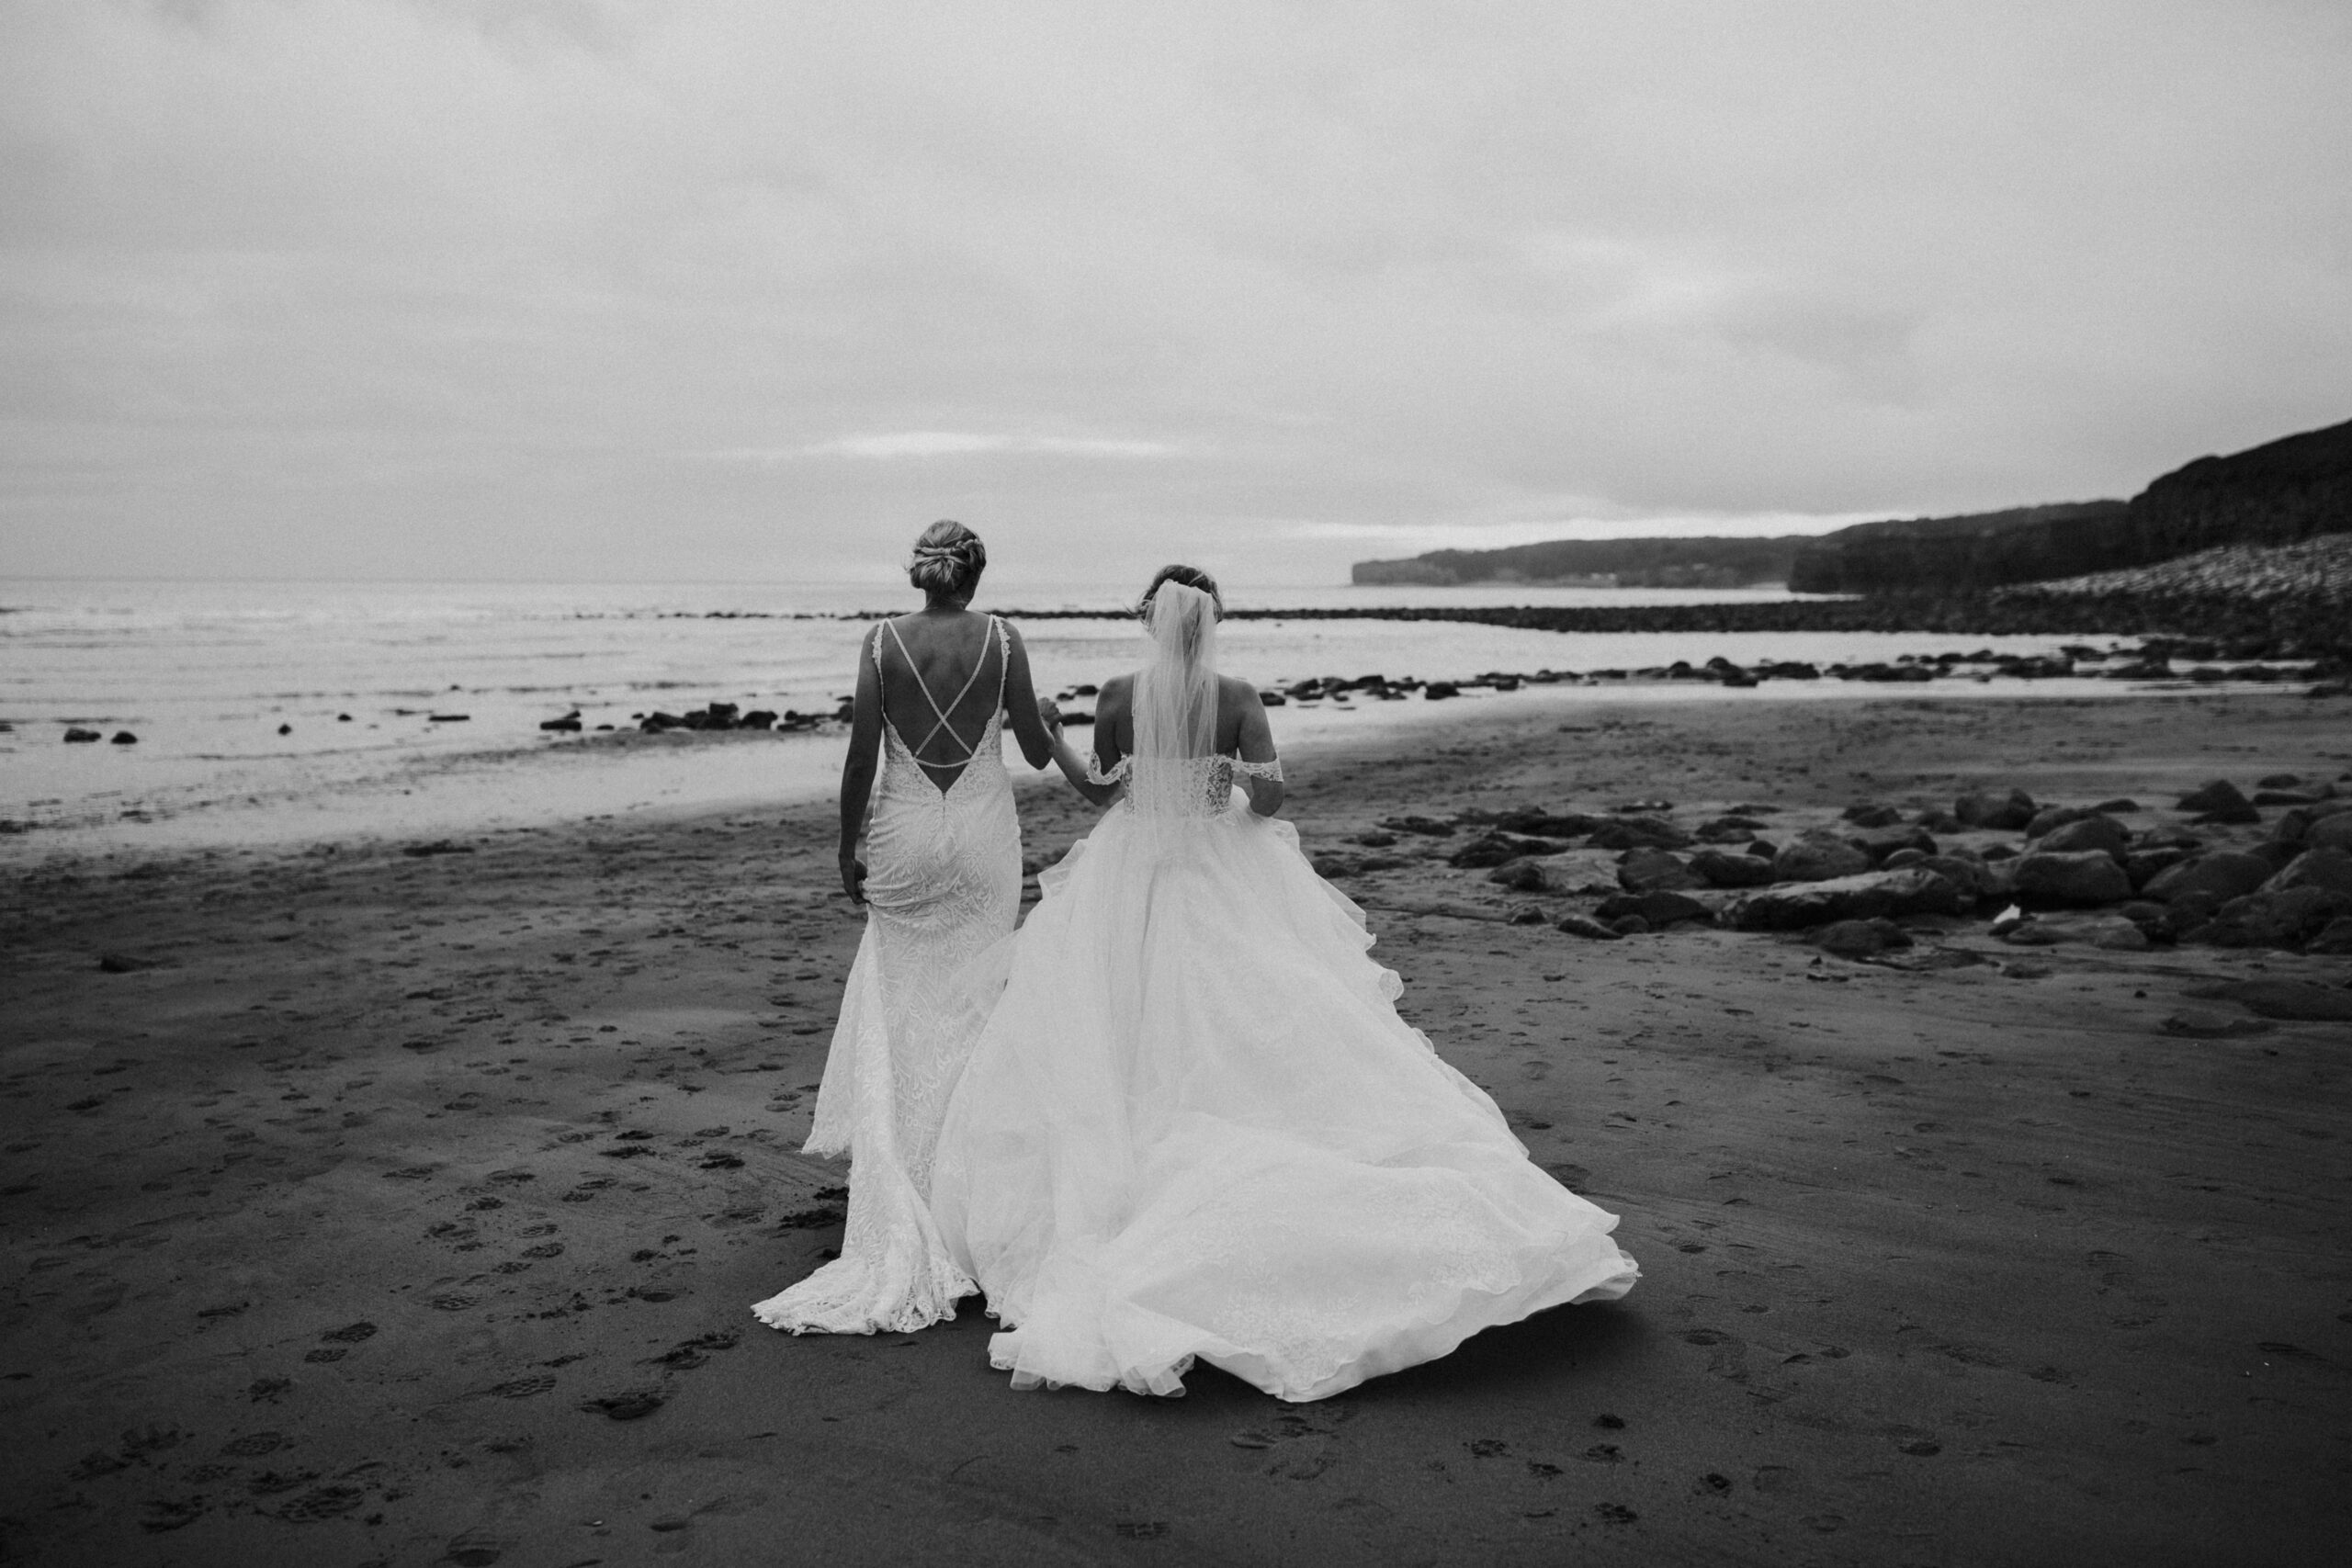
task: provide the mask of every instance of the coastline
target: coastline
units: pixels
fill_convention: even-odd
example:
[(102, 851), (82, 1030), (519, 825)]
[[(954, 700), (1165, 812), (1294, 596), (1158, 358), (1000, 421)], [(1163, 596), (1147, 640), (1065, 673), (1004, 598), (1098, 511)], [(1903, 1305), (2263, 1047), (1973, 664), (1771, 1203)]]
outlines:
[[(9, 870), (10, 1346), (0, 1406), (42, 1450), (7, 1483), (9, 1545), (54, 1562), (628, 1561), (673, 1548), (749, 1561), (780, 1539), (848, 1562), (955, 1551), (967, 1562), (1091, 1561), (1174, 1549), (1228, 1562), (1428, 1559), (1544, 1562), (1577, 1548), (1657, 1558), (2321, 1560), (2336, 1510), (2307, 1483), (2352, 1363), (2330, 1193), (2352, 1176), (2340, 1024), (2268, 1021), (2188, 993), (2249, 974), (2342, 987), (2344, 961), (2202, 947), (2005, 949), (1972, 922), (1933, 935), (1985, 961), (1941, 971), (1849, 964), (1789, 938), (1691, 927), (1603, 943), (1506, 921), (1526, 899), (1429, 852), (1345, 880), (1440, 1053), (1492, 1092), (1539, 1161), (1615, 1213), (1645, 1279), (1623, 1303), (1555, 1312), (1324, 1404), (1283, 1408), (1205, 1369), (1181, 1403), (1011, 1393), (987, 1367), (978, 1312), (916, 1337), (791, 1340), (750, 1324), (746, 1304), (810, 1269), (838, 1235), (840, 1169), (797, 1150), (859, 921), (832, 887), (831, 811), (822, 800), (503, 829), (433, 855), (394, 839)], [(1385, 818), (1670, 798), (1680, 818), (1744, 801), (1779, 807), (1775, 825), (1832, 820), (1858, 795), (1928, 802), (1996, 783), (2067, 803), (2352, 766), (2333, 707), (2278, 692), (2128, 694), (1962, 703), (1880, 689), (1848, 702), (1465, 702), (1431, 710), (1428, 725), (1303, 748), (1288, 810), (1312, 852), (1341, 852)], [(1045, 779), (1022, 781), (1028, 858), (1057, 855), (1091, 814)], [(2167, 1030), (2185, 1012), (2222, 1020), (2211, 1038)]]

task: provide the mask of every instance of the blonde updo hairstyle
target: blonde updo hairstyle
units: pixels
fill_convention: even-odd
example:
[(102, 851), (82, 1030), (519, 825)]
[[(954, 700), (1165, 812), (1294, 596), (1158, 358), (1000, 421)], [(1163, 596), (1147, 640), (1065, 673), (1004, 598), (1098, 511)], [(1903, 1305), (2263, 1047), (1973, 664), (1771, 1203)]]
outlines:
[(942, 519), (926, 528), (916, 543), (907, 568), (911, 584), (930, 596), (968, 600), (987, 566), (987, 549), (978, 535), (958, 522)]

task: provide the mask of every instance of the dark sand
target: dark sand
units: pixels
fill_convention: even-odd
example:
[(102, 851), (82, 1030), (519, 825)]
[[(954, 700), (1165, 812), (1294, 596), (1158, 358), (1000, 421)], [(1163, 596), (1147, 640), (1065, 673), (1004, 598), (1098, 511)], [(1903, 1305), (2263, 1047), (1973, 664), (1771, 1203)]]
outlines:
[[(1792, 939), (1693, 930), (1599, 944), (1497, 919), (1514, 899), (1436, 859), (1355, 879), (1417, 1023), (1503, 1104), (1540, 1160), (1613, 1210), (1646, 1278), (1622, 1304), (1557, 1311), (1322, 1404), (1286, 1407), (1204, 1368), (1183, 1400), (1012, 1392), (987, 1365), (980, 1314), (914, 1337), (789, 1339), (746, 1312), (837, 1244), (840, 1170), (797, 1156), (858, 921), (832, 890), (829, 811), (604, 823), (477, 838), (477, 852), (413, 859), (384, 844), (325, 853), (85, 863), (12, 874), (5, 917), (5, 1480), (0, 1560), (102, 1563), (1167, 1562), (2313, 1562), (2340, 1561), (2352, 1494), (2349, 1025), (2283, 1022), (2237, 1038), (2173, 1036), (2186, 991), (2215, 975), (2347, 979), (2346, 961), (2200, 949), (2002, 948), (1974, 922), (1928, 938), (1993, 962), (1917, 974), (1820, 958)], [(1292, 815), (1324, 846), (1395, 812), (1668, 796), (1682, 818), (1741, 799), (1819, 821), (1861, 793), (1923, 802), (1992, 778), (2071, 803), (2284, 770), (2333, 778), (2352, 761), (2341, 704), (2211, 694), (2073, 702), (1718, 702), (1612, 709), (1568, 724), (1499, 702), (1400, 753), (1327, 751), (1299, 766)], [(1076, 803), (1038, 790), (1023, 805), (1033, 856), (1058, 851), (1083, 825)]]

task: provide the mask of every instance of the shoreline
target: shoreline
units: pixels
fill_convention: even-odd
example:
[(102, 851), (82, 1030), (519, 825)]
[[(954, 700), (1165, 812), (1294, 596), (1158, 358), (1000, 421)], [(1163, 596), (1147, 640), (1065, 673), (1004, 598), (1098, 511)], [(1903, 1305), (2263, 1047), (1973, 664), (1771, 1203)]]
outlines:
[[(644, 824), (828, 801), (837, 788), (844, 731), (830, 724), (812, 730), (702, 732), (681, 729), (555, 737), (481, 751), (409, 759), (379, 774), (325, 784), (302, 778), (279, 795), (250, 791), (244, 800), (62, 823), (15, 823), (0, 835), (0, 869), (57, 864), (74, 861), (244, 851), (300, 855), (329, 843), (381, 844), (556, 829), (602, 819)], [(1309, 760), (1328, 750), (1404, 744), (1416, 735), (1647, 705), (1865, 703), (1894, 694), (1929, 703), (2123, 701), (2267, 694), (2263, 684), (2053, 677), (1894, 681), (1872, 677), (1766, 681), (1758, 690), (1726, 689), (1719, 672), (1702, 667), (1686, 679), (1558, 680), (1536, 673), (1446, 682), (1455, 700), (1432, 702), (1415, 682), (1386, 688), (1410, 700), (1383, 702), (1362, 689), (1363, 679), (1295, 682), (1272, 715), (1283, 754)]]

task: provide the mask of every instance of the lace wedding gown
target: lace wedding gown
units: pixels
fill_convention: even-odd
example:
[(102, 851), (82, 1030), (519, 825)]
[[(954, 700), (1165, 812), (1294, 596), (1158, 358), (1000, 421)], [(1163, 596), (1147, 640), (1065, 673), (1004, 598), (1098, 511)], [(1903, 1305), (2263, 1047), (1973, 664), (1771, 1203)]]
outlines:
[(1152, 756), (1137, 696), (1137, 757), (1121, 761), (1128, 794), (1041, 882), (1045, 896), (1005, 950), (1005, 985), (947, 1109), (932, 1180), (932, 1211), (959, 1267), (978, 1280), (1005, 1329), (991, 1338), (991, 1361), (1015, 1382), (1174, 1393), (1197, 1356), (1284, 1400), (1311, 1401), (1450, 1351), (1471, 1334), (1555, 1305), (1622, 1297), (1639, 1272), (1610, 1238), (1616, 1218), (1566, 1190), (1530, 1161), (1496, 1106), (1396, 1013), (1399, 977), (1373, 962), (1363, 911), (1313, 872), (1290, 825), (1247, 811), (1232, 776), (1260, 768), (1219, 756)]
[[(1000, 699), (952, 784), (943, 792), (918, 762), (915, 754), (943, 729), (964, 694), (942, 706), (925, 685), (922, 690), (938, 722), (914, 749), (884, 716), (884, 762), (867, 837), (867, 926), (852, 967), (804, 1153), (851, 1159), (847, 1218), (840, 1258), (752, 1309), (764, 1324), (791, 1332), (908, 1332), (955, 1315), (955, 1303), (976, 1287), (944, 1247), (925, 1200), (943, 1107), (985, 1016), (956, 978), (970, 960), (1011, 934), (1016, 923), (1022, 876), (1018, 824), (1000, 738), (1009, 646), (1003, 623), (990, 616)], [(988, 662), (985, 652), (971, 679), (978, 682)]]

